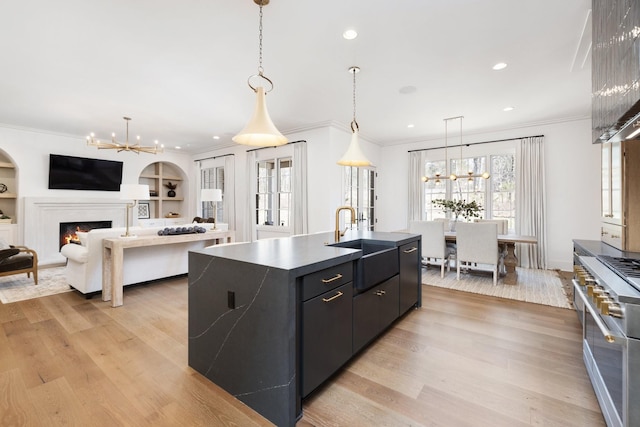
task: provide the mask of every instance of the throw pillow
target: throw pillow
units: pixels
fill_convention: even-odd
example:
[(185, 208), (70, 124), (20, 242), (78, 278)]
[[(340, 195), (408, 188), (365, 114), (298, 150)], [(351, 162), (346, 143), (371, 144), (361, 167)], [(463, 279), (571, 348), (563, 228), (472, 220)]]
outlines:
[(0, 250), (5, 249), (7, 249), (11, 247), (8, 243), (4, 238), (0, 237)]

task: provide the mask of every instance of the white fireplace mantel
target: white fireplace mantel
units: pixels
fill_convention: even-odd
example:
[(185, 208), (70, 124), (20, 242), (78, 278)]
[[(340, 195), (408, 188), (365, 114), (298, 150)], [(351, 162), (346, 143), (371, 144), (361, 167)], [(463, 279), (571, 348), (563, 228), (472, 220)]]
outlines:
[(28, 198), (24, 199), (24, 244), (37, 252), (39, 265), (63, 264), (66, 258), (59, 253), (59, 231), (60, 223), (69, 222), (96, 221), (111, 221), (113, 228), (126, 226), (127, 202), (119, 199), (48, 198)]

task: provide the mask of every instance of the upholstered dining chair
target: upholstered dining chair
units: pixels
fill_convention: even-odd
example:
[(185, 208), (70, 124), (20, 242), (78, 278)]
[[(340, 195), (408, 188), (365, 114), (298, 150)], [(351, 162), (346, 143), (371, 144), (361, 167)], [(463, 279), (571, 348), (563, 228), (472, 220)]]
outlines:
[(38, 261), (37, 254), (35, 251), (24, 246), (9, 246), (8, 248), (0, 249), (0, 277), (23, 273), (26, 273), (28, 278), (32, 272), (35, 284), (36, 286), (38, 283)]
[(493, 223), (497, 224), (498, 228), (497, 229), (499, 235), (503, 235), (508, 234), (508, 220), (504, 219), (475, 219), (475, 222), (489, 223)]
[(448, 271), (450, 271), (450, 263), (451, 257), (455, 251), (446, 244), (444, 230), (444, 222), (440, 221), (411, 221), (409, 225), (409, 232), (422, 235), (421, 244), (423, 262), (427, 263), (433, 258), (436, 262), (440, 260), (441, 278), (444, 277), (444, 270), (446, 265)]
[(493, 284), (497, 285), (498, 272), (500, 261), (500, 257), (497, 236), (497, 224), (488, 222), (468, 223), (462, 222), (457, 224), (456, 231), (457, 253), (457, 279), (460, 280), (460, 270), (463, 263), (469, 264), (470, 263), (490, 265), (493, 273)]

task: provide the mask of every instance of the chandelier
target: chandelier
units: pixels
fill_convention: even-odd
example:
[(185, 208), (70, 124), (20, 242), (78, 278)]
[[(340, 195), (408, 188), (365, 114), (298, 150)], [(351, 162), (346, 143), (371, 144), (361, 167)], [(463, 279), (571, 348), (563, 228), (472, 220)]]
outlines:
[[(252, 0), (260, 7), (259, 18), (259, 59), (258, 74), (252, 75), (248, 78), (247, 82), (249, 86), (256, 94), (256, 102), (253, 116), (244, 129), (232, 138), (234, 142), (245, 145), (263, 147), (277, 146), (287, 144), (288, 139), (281, 134), (272, 122), (266, 107), (266, 93), (270, 92), (273, 88), (273, 82), (264, 75), (264, 70), (262, 64), (263, 57), (262, 52), (262, 44), (263, 38), (262, 34), (263, 26), (262, 22), (263, 16), (262, 7), (268, 5), (270, 0)], [(252, 78), (257, 78), (261, 79), (262, 83), (267, 83), (271, 88), (265, 92), (264, 86), (253, 86), (251, 82)]]
[(137, 136), (135, 144), (131, 145), (129, 142), (129, 122), (132, 119), (128, 117), (122, 117), (126, 122), (126, 131), (125, 142), (121, 143), (116, 140), (115, 133), (112, 133), (111, 142), (101, 141), (95, 138), (95, 134), (93, 133), (86, 137), (87, 145), (96, 147), (99, 149), (113, 149), (118, 152), (125, 151), (130, 151), (138, 154), (141, 152), (154, 154), (163, 152), (164, 145), (160, 145), (156, 139), (154, 146), (140, 146), (140, 136)]
[[(447, 151), (448, 147), (448, 122), (452, 120), (459, 120), (460, 124), (460, 141), (459, 145), (460, 149), (459, 167), (462, 168), (462, 152), (463, 148), (462, 137), (462, 120), (465, 116), (457, 116), (444, 119), (445, 125), (445, 175), (447, 175), (448, 163), (448, 155)], [(459, 175), (453, 172), (448, 175), (448, 180), (455, 181), (461, 178), (465, 178), (472, 182), (474, 178), (481, 178), (486, 179), (490, 178), (490, 173), (485, 171), (481, 174), (476, 174), (471, 170)], [(440, 183), (442, 173), (435, 173), (433, 177), (422, 176), (422, 181), (427, 182), (433, 179), (435, 183)]]
[(359, 127), (356, 118), (356, 75), (360, 70), (360, 68), (356, 66), (352, 66), (347, 70), (353, 74), (353, 118), (350, 125), (352, 132), (351, 142), (346, 152), (341, 159), (337, 162), (339, 165), (360, 167), (365, 166), (370, 166), (371, 162), (366, 157), (360, 148), (358, 139)]

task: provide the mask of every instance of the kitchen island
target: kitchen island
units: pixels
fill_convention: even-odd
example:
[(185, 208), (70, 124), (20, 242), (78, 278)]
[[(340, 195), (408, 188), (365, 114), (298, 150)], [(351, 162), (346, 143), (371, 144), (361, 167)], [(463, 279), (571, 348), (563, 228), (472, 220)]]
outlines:
[(352, 357), (364, 348), (398, 318), (411, 309), (421, 305), (420, 234), (364, 232), (347, 232), (336, 247), (333, 232), (220, 246), (189, 252), (189, 305), (188, 309), (189, 365), (278, 426), (293, 426), (302, 413), (302, 400), (317, 388)]

